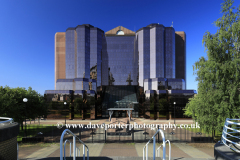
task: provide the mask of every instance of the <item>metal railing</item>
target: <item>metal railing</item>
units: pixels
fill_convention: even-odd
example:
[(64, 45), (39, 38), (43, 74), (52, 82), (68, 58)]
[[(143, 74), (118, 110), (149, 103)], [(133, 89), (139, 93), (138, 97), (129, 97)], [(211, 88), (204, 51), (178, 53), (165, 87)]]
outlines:
[[(10, 124), (14, 122), (12, 118), (4, 117), (0, 117), (0, 126), (7, 124)], [(3, 121), (2, 122), (2, 120), (3, 120)]]
[[(157, 153), (156, 157), (160, 157), (161, 146), (164, 144), (162, 144), (157, 148), (156, 153), (157, 151), (156, 155)], [(169, 145), (169, 160), (171, 159), (171, 145), (169, 140), (166, 140), (165, 143), (167, 143), (168, 141)]]
[(146, 144), (143, 148), (143, 160), (145, 160), (145, 150), (146, 152), (146, 160), (148, 160), (148, 145), (153, 139), (153, 160), (155, 160), (156, 153), (155, 155), (156, 148), (155, 150), (156, 143), (156, 139), (155, 137), (158, 133), (159, 132), (160, 132), (162, 137), (163, 142), (162, 146), (163, 144), (163, 160), (166, 160), (166, 143), (164, 134), (162, 130), (160, 129), (158, 129), (158, 130), (153, 136)]
[[(239, 129), (240, 127), (235, 127), (235, 129), (231, 126), (233, 125), (240, 126), (240, 123), (232, 122), (235, 121), (240, 121), (240, 119), (233, 119), (227, 118), (224, 125), (221, 139), (221, 142), (226, 145), (226, 146), (239, 153), (240, 153), (240, 151), (236, 149), (231, 147), (229, 144), (233, 144), (239, 146), (240, 148), (240, 144), (235, 142), (239, 142), (240, 140), (240, 136), (239, 136), (240, 131)], [(234, 141), (229, 139), (229, 138), (233, 139), (233, 138), (237, 139)], [(235, 134), (238, 133), (238, 136), (234, 135), (231, 134)], [(227, 130), (232, 130), (230, 131), (229, 131)], [(232, 131), (233, 131), (234, 132), (230, 132)], [(229, 137), (226, 136), (228, 135)]]
[[(71, 150), (71, 146), (72, 142), (67, 139), (66, 141), (65, 139), (64, 148), (64, 159), (66, 160), (65, 154), (65, 150), (66, 144), (68, 141), (70, 145), (70, 149), (69, 156), (70, 158), (72, 154)], [(77, 146), (76, 149), (77, 149), (76, 156), (80, 156), (80, 150)]]
[(71, 157), (71, 146), (72, 142), (67, 139), (66, 141), (65, 139), (64, 148), (64, 159), (65, 157), (65, 151), (66, 143), (69, 142), (70, 146), (70, 153), (69, 157)]
[[(89, 150), (86, 144), (83, 142), (74, 134), (68, 129), (65, 129), (62, 133), (60, 141), (60, 160), (63, 160), (63, 139), (66, 133), (70, 133), (73, 137), (73, 160), (76, 160), (76, 149), (78, 149), (77, 152), (77, 153), (80, 157), (80, 150), (77, 146), (76, 148), (76, 138), (80, 141), (79, 142), (83, 144), (83, 160), (85, 160), (85, 146), (87, 149), (87, 160), (89, 160)], [(64, 160), (65, 158), (65, 143), (64, 145)], [(71, 147), (71, 142), (70, 145)], [(70, 153), (71, 155), (71, 150)], [(66, 144), (66, 141), (65, 142)]]

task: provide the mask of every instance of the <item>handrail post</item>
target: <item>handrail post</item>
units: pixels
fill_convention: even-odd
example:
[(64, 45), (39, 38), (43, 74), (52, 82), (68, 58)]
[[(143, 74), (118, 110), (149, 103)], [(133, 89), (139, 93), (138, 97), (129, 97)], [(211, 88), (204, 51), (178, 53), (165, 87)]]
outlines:
[(166, 144), (164, 139), (163, 146), (163, 160), (166, 160)]
[(83, 145), (83, 160), (85, 160), (85, 145)]
[(167, 140), (165, 141), (169, 143), (169, 160), (171, 159), (171, 145), (169, 140)]
[(106, 128), (105, 130), (105, 144), (106, 142)]
[[(61, 136), (60, 143), (60, 160), (63, 160), (63, 142), (64, 136), (66, 133), (70, 133), (73, 137), (73, 147), (71, 147), (71, 142), (68, 140), (66, 140), (65, 143), (68, 141), (70, 144), (70, 158), (71, 156), (72, 150), (71, 148), (73, 148), (73, 159), (76, 160), (76, 156), (80, 156), (81, 154), (80, 155), (80, 150), (77, 146), (76, 148), (76, 138), (78, 139), (80, 143), (84, 145), (84, 160), (85, 158), (85, 146), (87, 149), (87, 157), (88, 155), (87, 159), (89, 160), (89, 150), (87, 145), (83, 142), (74, 134), (68, 129), (65, 129), (62, 134)], [(64, 151), (65, 149), (65, 144), (64, 146)], [(65, 156), (64, 154), (64, 157), (66, 160)]]
[(89, 160), (89, 149), (87, 147), (87, 160)]
[(73, 160), (76, 160), (76, 143), (74, 135), (73, 138)]
[(169, 160), (171, 159), (171, 145), (169, 140)]
[(144, 145), (143, 152), (143, 160), (145, 160), (145, 147)]
[[(163, 160), (166, 160), (166, 152), (165, 154), (166, 150), (166, 143), (164, 134), (162, 130), (160, 129), (158, 129), (158, 130), (153, 136), (147, 143), (143, 148), (143, 160), (145, 160), (145, 151), (146, 153), (146, 160), (148, 160), (148, 145), (151, 141), (153, 138), (153, 160), (155, 160), (156, 154), (157, 156), (159, 152), (159, 158), (160, 156), (160, 149), (163, 144)], [(156, 152), (156, 135), (159, 134), (160, 131), (162, 139), (163, 141), (163, 143), (159, 148), (158, 147)], [(146, 146), (146, 150), (145, 148)]]
[(155, 141), (155, 135), (153, 138), (153, 160), (155, 160), (155, 143), (156, 139)]
[(70, 158), (71, 156), (71, 142), (70, 144)]
[(65, 156), (65, 149), (67, 140), (66, 142), (65, 140), (64, 147), (64, 158)]
[(146, 149), (146, 160), (148, 160), (148, 144), (147, 142)]
[(158, 157), (161, 157), (161, 148), (162, 144), (158, 149)]
[(62, 140), (64, 135), (62, 133), (60, 141), (60, 160), (63, 160), (63, 154), (62, 152), (63, 148), (62, 150), (63, 146), (63, 140)]

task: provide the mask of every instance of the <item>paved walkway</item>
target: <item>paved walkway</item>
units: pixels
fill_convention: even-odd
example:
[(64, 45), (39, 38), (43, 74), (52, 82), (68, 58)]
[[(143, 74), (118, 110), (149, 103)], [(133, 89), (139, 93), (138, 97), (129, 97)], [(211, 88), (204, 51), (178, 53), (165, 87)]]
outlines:
[(25, 157), (26, 158), (45, 158), (47, 157), (52, 153), (59, 149), (60, 146), (58, 145), (50, 145), (52, 146), (41, 148), (43, 149), (40, 149)]
[[(99, 157), (116, 157), (112, 159), (118, 159), (121, 157), (129, 157), (126, 159), (138, 159), (143, 156), (143, 151), (144, 143), (86, 143), (89, 148), (89, 156), (93, 159)], [(181, 143), (171, 143), (171, 156), (174, 159), (188, 160), (193, 159), (197, 160), (197, 159), (201, 160), (206, 159), (214, 159), (214, 148), (212, 147), (208, 148), (207, 145), (203, 147), (198, 147), (200, 148), (195, 147), (191, 144)], [(20, 145), (19, 150), (19, 158), (23, 160), (24, 159), (35, 159), (51, 157), (59, 157), (60, 153), (60, 145), (58, 144), (43, 147), (38, 146), (32, 147), (27, 148)], [(67, 120), (67, 124), (89, 124), (91, 121), (91, 124), (101, 124), (103, 123), (108, 124), (112, 123), (113, 124), (117, 123), (126, 124), (128, 119), (120, 118), (113, 118), (111, 123), (107, 119), (97, 120)], [(129, 123), (134, 124), (135, 121), (138, 124), (167, 124), (170, 122), (172, 124), (175, 122), (172, 120), (153, 120), (138, 118), (134, 119)], [(59, 120), (41, 120), (41, 124), (54, 124), (60, 122), (65, 123), (64, 119)], [(176, 124), (191, 124), (194, 122), (191, 120), (176, 120)], [(149, 157), (153, 157), (153, 144), (149, 144), (149, 151), (148, 153)], [(70, 156), (70, 151), (69, 144), (67, 144), (66, 151), (66, 156)], [(135, 139), (139, 138), (142, 139), (144, 135), (139, 132), (139, 136), (136, 132)], [(83, 145), (77, 144), (81, 151), (81, 155), (82, 157)], [(169, 145), (167, 145), (166, 150), (167, 157), (169, 153)], [(151, 132), (151, 135), (155, 133), (155, 130)], [(87, 149), (85, 149), (85, 155), (87, 155)], [(148, 140), (151, 137), (147, 137)], [(84, 138), (82, 140), (86, 142)], [(97, 136), (101, 136), (100, 134)], [(162, 150), (161, 153), (162, 156)]]
[[(141, 143), (106, 143), (108, 144), (100, 143), (88, 143), (87, 145), (89, 148), (89, 156), (92, 157), (142, 157), (143, 155), (143, 148), (145, 144)], [(171, 157), (174, 159), (178, 158), (185, 159), (214, 159), (213, 150), (213, 148), (209, 148), (208, 151), (211, 150), (213, 151), (210, 153), (203, 150), (198, 150), (200, 149), (196, 148), (184, 143), (173, 143), (175, 144), (171, 144)], [(59, 157), (60, 153), (60, 148), (59, 144), (55, 144), (50, 146), (36, 149), (33, 153), (27, 156), (21, 157), (21, 156), (18, 158), (23, 159), (36, 159), (50, 157)], [(148, 146), (149, 151), (148, 153), (149, 157), (153, 157), (153, 144), (149, 144), (149, 148)], [(66, 156), (69, 156), (70, 152), (69, 148), (69, 144), (66, 148)], [(80, 154), (82, 157), (83, 146), (79, 144), (78, 146), (81, 152)], [(169, 150), (169, 145), (167, 145), (166, 148), (166, 155), (168, 158)], [(21, 145), (19, 148), (19, 155), (24, 155), (21, 151)], [(87, 155), (87, 149), (85, 149), (85, 155)], [(161, 150), (161, 154), (162, 156), (162, 152)], [(26, 153), (26, 148), (25, 151)]]
[(209, 155), (195, 148), (184, 143), (175, 143), (174, 145), (176, 146), (184, 152), (189, 155), (193, 158), (214, 158)]

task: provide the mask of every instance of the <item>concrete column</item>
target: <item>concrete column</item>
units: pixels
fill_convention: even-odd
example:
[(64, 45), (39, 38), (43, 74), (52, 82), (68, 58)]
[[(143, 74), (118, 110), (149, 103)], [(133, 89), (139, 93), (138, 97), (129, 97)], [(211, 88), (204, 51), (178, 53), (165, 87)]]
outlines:
[(129, 117), (129, 121), (131, 121), (131, 110), (128, 110), (127, 112)]
[(109, 112), (110, 120), (111, 123), (111, 117), (113, 113), (113, 111), (111, 109)]

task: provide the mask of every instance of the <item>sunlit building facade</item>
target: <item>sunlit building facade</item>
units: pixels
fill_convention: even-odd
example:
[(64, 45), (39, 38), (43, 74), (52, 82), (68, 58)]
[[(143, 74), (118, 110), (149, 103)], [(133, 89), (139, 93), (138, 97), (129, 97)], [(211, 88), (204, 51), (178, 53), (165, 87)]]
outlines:
[[(66, 94), (69, 90), (73, 90), (75, 94), (82, 94), (86, 93), (92, 96), (96, 95), (99, 87), (108, 86), (129, 86), (143, 87), (146, 98), (150, 98), (152, 94), (165, 94), (178, 93), (192, 95), (197, 92), (193, 90), (186, 90), (186, 34), (182, 31), (177, 31), (172, 27), (166, 27), (160, 24), (153, 23), (134, 32), (124, 27), (120, 26), (106, 32), (98, 28), (88, 24), (79, 25), (74, 28), (69, 28), (64, 32), (57, 32), (55, 35), (55, 90), (46, 90), (45, 94)], [(107, 109), (104, 113), (106, 118)], [(137, 101), (136, 97), (133, 101)]]

